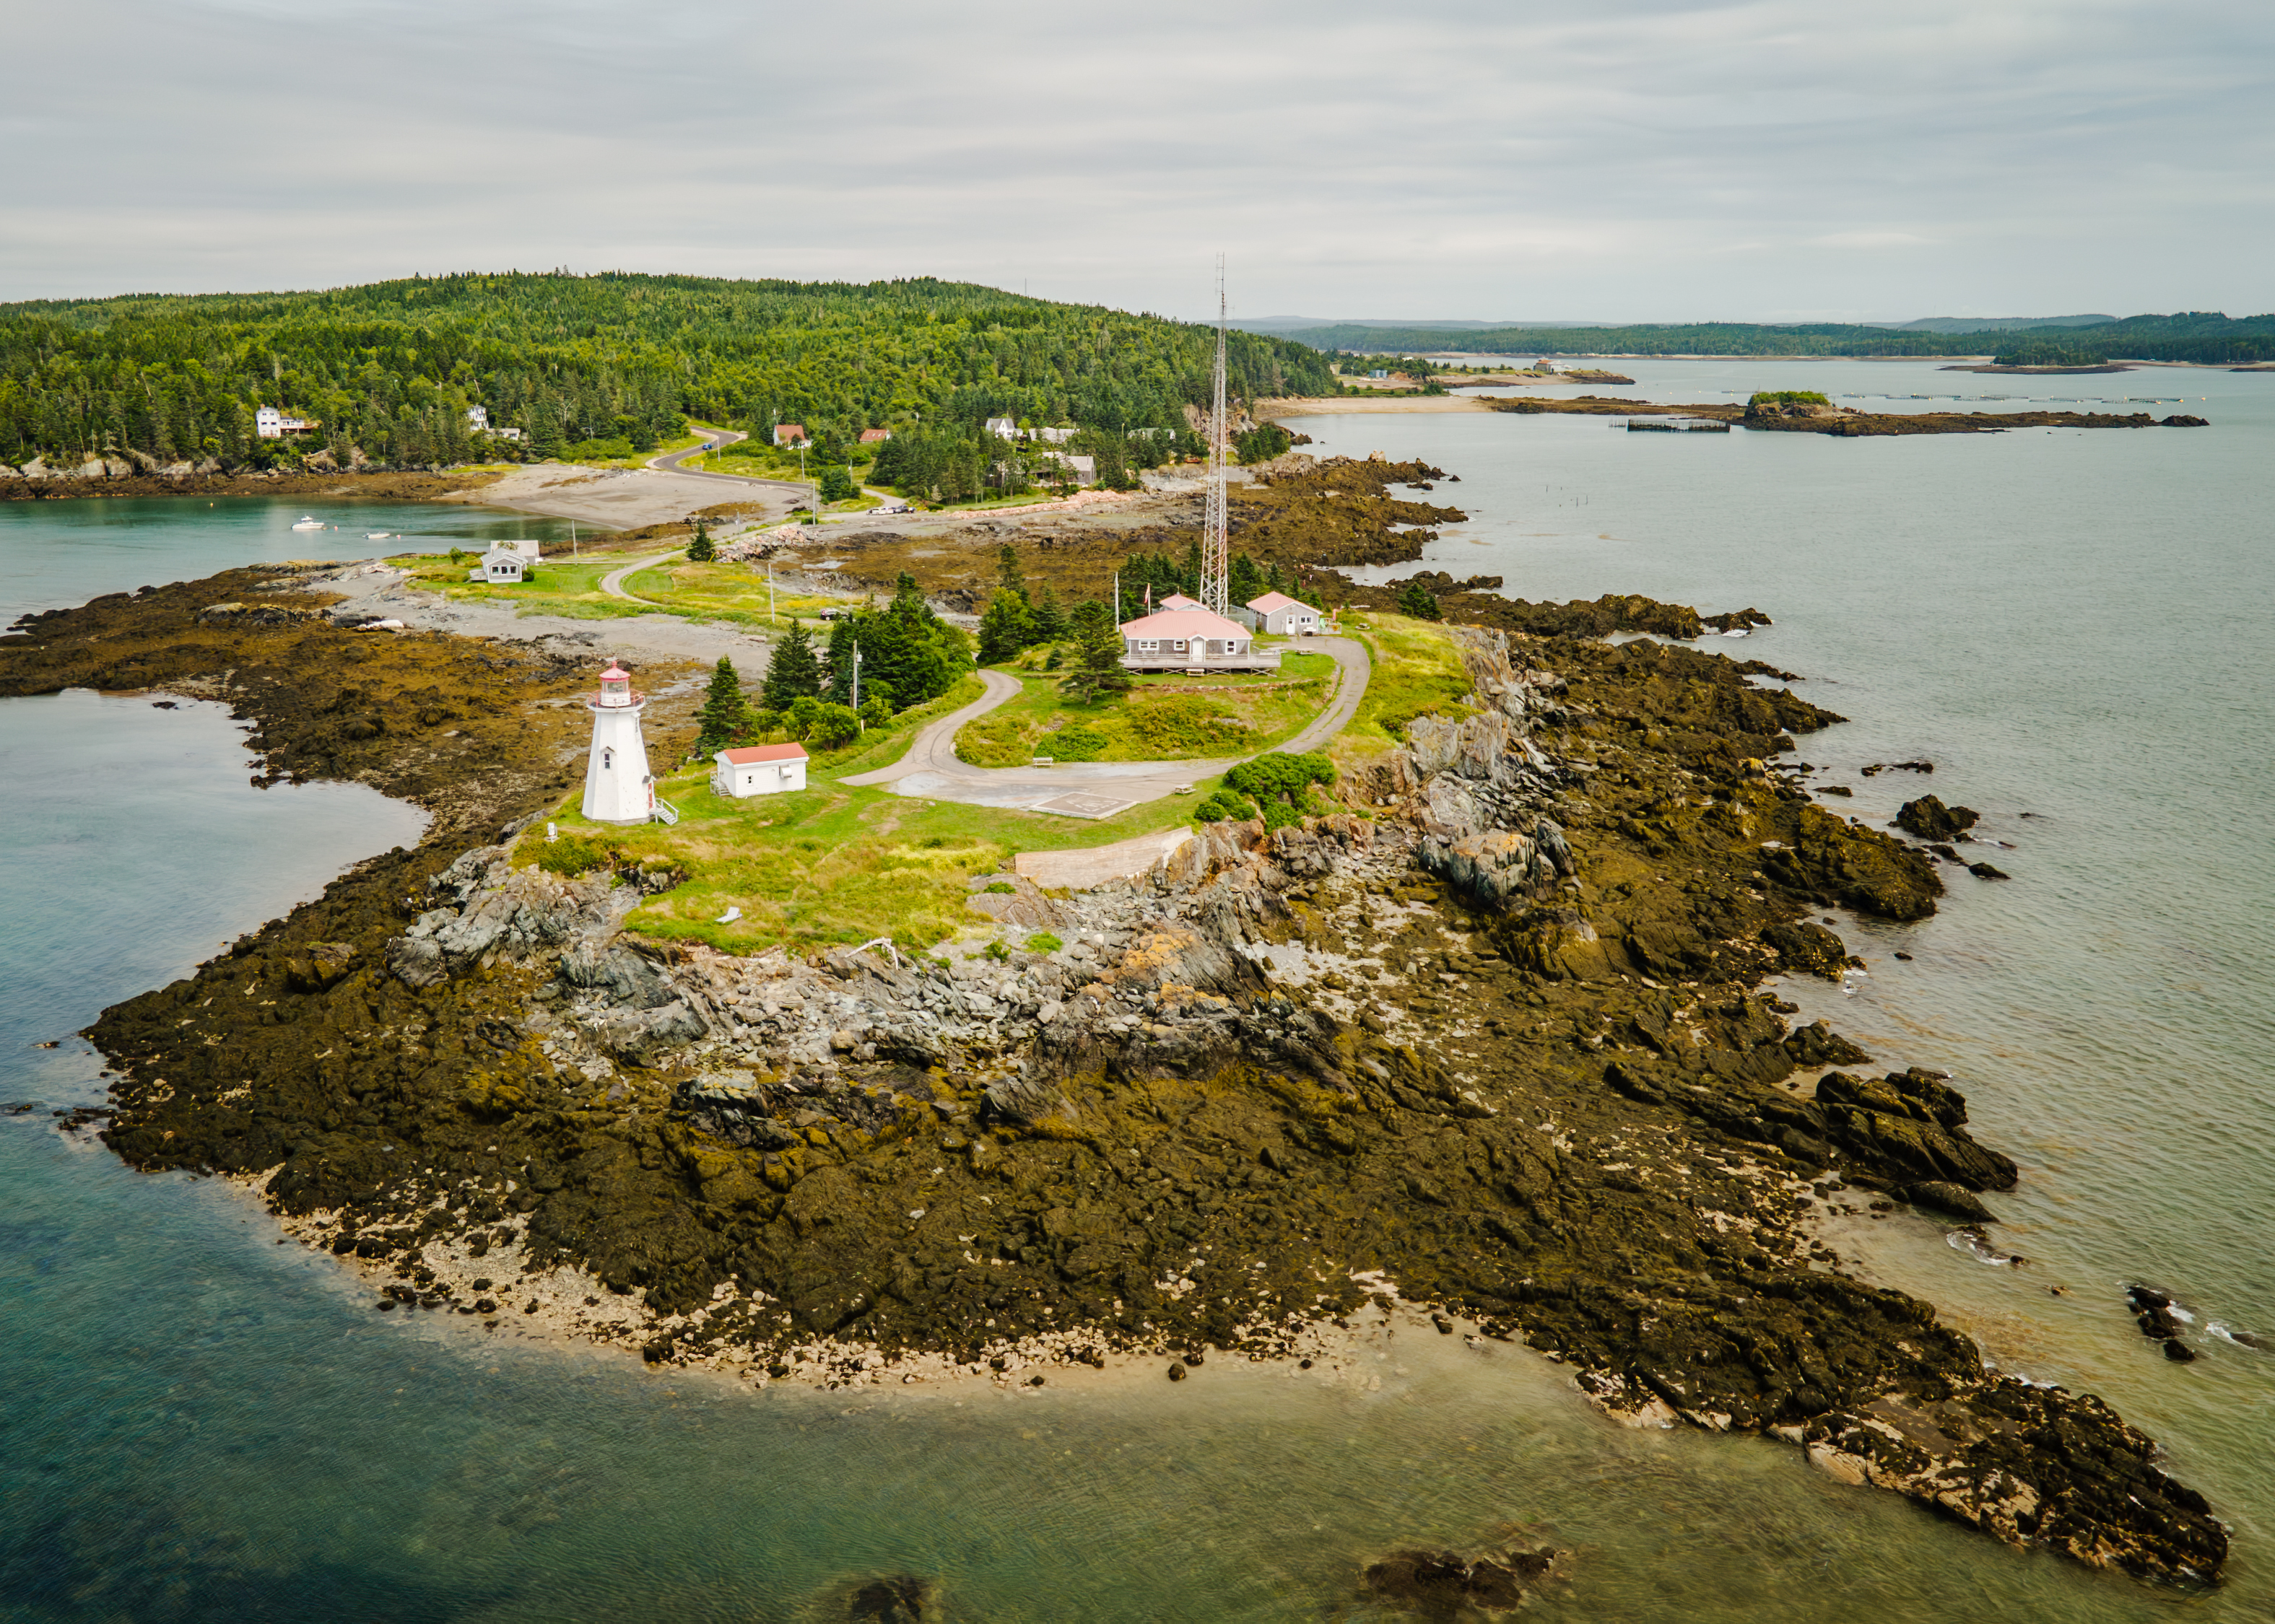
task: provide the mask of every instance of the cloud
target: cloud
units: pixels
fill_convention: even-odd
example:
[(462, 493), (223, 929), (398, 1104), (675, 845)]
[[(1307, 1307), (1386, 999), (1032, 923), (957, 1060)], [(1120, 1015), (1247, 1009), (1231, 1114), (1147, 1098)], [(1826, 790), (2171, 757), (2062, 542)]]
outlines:
[(1241, 307), (1334, 315), (1401, 309), (1506, 318), (1587, 312), (1689, 319), (1833, 306), (1900, 318), (1946, 308), (2256, 308), (2275, 224), (2275, 132), (2264, 117), (2275, 17), (2267, 8), (2133, 0), (1922, 0), (1880, 16), (1789, 0), (1614, 0), (1583, 11), (1536, 0), (1452, 0), (1396, 11), (1332, 0), (1297, 10), (1194, 4), (948, 7), (883, 0), (857, 9), (365, 0), (317, 9), (261, 0), (87, 0), (16, 19), (11, 49), (20, 70), (0, 116), (0, 298), (339, 284), (419, 270), (566, 266), (809, 278), (940, 275), (1177, 314), (1208, 311), (1213, 253), (1225, 250)]

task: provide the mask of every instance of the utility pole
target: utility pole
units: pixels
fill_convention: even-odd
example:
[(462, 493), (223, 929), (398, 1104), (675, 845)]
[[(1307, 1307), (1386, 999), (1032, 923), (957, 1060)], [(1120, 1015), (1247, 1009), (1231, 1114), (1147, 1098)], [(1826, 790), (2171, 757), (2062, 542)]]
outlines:
[(862, 653), (858, 641), (853, 644), (851, 692), (852, 707), (858, 714), (860, 705), (860, 669), (862, 662)]
[(1206, 517), (1198, 594), (1205, 608), (1221, 616), (1228, 616), (1228, 543), (1225, 465), (1227, 416), (1227, 354), (1224, 256), (1220, 253), (1217, 263), (1217, 285), (1221, 300), (1213, 374), (1213, 399), (1209, 427), (1209, 455)]

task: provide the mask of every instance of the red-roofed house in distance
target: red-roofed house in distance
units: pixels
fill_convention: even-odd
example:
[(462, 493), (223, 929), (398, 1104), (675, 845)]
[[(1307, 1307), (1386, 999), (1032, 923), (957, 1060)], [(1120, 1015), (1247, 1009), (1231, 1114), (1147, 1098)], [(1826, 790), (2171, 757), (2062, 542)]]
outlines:
[(1276, 669), (1279, 663), (1277, 654), (1256, 651), (1250, 630), (1205, 608), (1163, 610), (1121, 625), (1125, 648), (1122, 666), (1133, 672), (1260, 671)]
[(1275, 590), (1249, 602), (1245, 608), (1258, 616), (1258, 628), (1266, 633), (1287, 636), (1314, 636), (1321, 631), (1321, 611)]
[(807, 752), (801, 744), (793, 744), (723, 750), (714, 753), (714, 774), (710, 784), (714, 792), (723, 797), (742, 797), (803, 789), (806, 787)]
[(785, 447), (809, 441), (810, 437), (802, 425), (792, 423), (782, 423), (776, 425), (773, 432), (773, 443), (777, 447)]
[(884, 428), (868, 428), (862, 431), (859, 436), (859, 443), (865, 444), (880, 443), (892, 438), (893, 431)]

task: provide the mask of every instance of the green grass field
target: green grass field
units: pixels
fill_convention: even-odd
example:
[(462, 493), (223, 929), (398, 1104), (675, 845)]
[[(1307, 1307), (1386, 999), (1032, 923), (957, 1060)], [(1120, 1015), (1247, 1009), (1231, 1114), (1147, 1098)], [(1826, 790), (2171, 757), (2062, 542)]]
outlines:
[(1352, 719), (1331, 746), (1331, 754), (1338, 762), (1359, 763), (1385, 754), (1404, 741), (1406, 724), (1417, 716), (1458, 713), (1471, 685), (1456, 646), (1440, 624), (1386, 613), (1344, 616), (1342, 629), (1367, 645), (1372, 667), (1367, 691)]
[(589, 619), (605, 619), (655, 613), (658, 607), (699, 620), (723, 621), (759, 629), (781, 629), (794, 616), (812, 623), (822, 608), (843, 607), (843, 599), (794, 594), (777, 587), (773, 595), (775, 613), (768, 614), (769, 593), (764, 570), (744, 563), (696, 564), (681, 559), (636, 573), (626, 580), (625, 590), (649, 602), (630, 602), (601, 592), (600, 578), (631, 562), (624, 553), (601, 553), (578, 558), (548, 557), (538, 563), (533, 578), (519, 584), (491, 585), (465, 579), (477, 555), (455, 564), (447, 555), (421, 555), (411, 561), (415, 584), (454, 600), (512, 604), (519, 612)]
[(1059, 691), (1063, 674), (1011, 670), (1023, 683), (1023, 695), (967, 725), (957, 735), (957, 755), (970, 765), (990, 767), (1022, 766), (1039, 754), (1060, 760), (1123, 761), (1199, 759), (1256, 754), (1296, 732), (1322, 709), (1335, 661), (1323, 654), (1289, 652), (1279, 674), (1242, 677), (1140, 676), (1129, 695), (1090, 704), (1069, 700)]

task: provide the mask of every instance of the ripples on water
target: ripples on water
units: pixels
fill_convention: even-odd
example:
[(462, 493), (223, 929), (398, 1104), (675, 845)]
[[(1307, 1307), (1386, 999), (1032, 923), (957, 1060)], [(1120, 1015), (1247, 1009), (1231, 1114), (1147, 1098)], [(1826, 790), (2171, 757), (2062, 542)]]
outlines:
[[(1514, 1529), (1574, 1551), (1550, 1610), (1600, 1620), (2153, 1619), (2170, 1610), (2154, 1593), (1962, 1533), (1886, 1495), (1834, 1485), (1776, 1444), (1615, 1429), (1583, 1407), (1546, 1361), (1409, 1329), (1364, 1348), (1385, 1385), (1371, 1394), (1219, 1358), (1176, 1387), (1153, 1374), (1033, 1394), (770, 1394), (371, 1310), (329, 1263), (274, 1242), (261, 1214), (207, 1182), (140, 1176), (31, 1119), (0, 1119), (0, 1303), (12, 1386), (0, 1435), (0, 1618), (799, 1619), (837, 1616), (851, 1581), (892, 1571), (936, 1577), (955, 1620), (1361, 1619), (1351, 1582), (1366, 1557), (1399, 1544), (1469, 1545)], [(1809, 759), (1843, 767), (1931, 754), (1937, 794), (1984, 809), (2014, 883), (1971, 882), (1925, 926), (1843, 926), (1873, 969), (1852, 999), (1818, 985), (1798, 993), (1890, 1060), (1954, 1070), (1985, 1135), (2027, 1165), (2000, 1240), (2028, 1268), (1989, 1268), (1908, 1215), (1847, 1235), (1877, 1276), (1949, 1303), (2010, 1366), (2099, 1389), (2158, 1434), (2240, 1527), (2234, 1582), (2192, 1611), (2219, 1620), (2265, 1617), (2269, 1365), (2231, 1344), (2175, 1370), (2130, 1328), (2118, 1290), (2145, 1276), (2237, 1329), (2267, 1321), (2266, 873), (2256, 819), (2267, 770), (2267, 559), (2251, 516), (2268, 510), (2266, 379), (2185, 375), (2251, 397), (2197, 406), (2220, 430), (1847, 442), (1807, 436), (1616, 436), (1585, 420), (1455, 417), (1326, 420), (1326, 449), (1420, 454), (1463, 476), (1458, 498), (1479, 516), (1433, 548), (1431, 566), (1499, 574), (1529, 597), (1636, 590), (1712, 608), (1758, 604), (1780, 623), (1730, 647), (1811, 675), (1801, 691), (1857, 720), (1806, 743)], [(0, 704), (17, 817), (0, 845), (13, 929), (0, 944), (0, 1096), (67, 1103), (100, 1095), (96, 1064), (79, 1045), (33, 1050), (283, 908), (356, 857), (416, 837), (415, 817), (352, 785), (259, 791), (220, 713), (77, 695)], [(72, 569), (66, 599), (210, 570), (248, 555), (193, 513), (159, 510), (193, 563), (94, 563), (46, 504), (0, 512), (0, 556), (11, 576)], [(1636, 365), (1640, 392), (1703, 400), (1714, 387), (1901, 388), (1886, 366)], [(1916, 781), (1845, 774), (1858, 816), (1885, 818)]]

